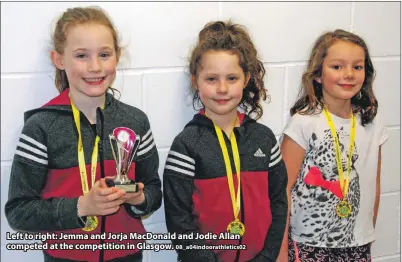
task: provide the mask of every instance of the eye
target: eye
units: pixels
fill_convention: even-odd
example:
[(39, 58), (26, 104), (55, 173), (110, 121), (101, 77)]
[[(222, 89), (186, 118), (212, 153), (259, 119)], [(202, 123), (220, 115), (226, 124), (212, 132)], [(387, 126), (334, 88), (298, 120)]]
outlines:
[(100, 56), (103, 58), (107, 58), (111, 56), (109, 53), (102, 53)]
[(340, 65), (334, 65), (330, 67), (336, 70), (338, 70), (342, 68), (342, 66)]
[(237, 80), (237, 77), (233, 76), (231, 76), (227, 79), (230, 81), (232, 81), (232, 82)]
[(364, 67), (360, 65), (357, 65), (353, 67), (357, 70), (361, 70), (365, 68)]
[(214, 77), (208, 77), (207, 80), (208, 82), (212, 82), (216, 81), (216, 78)]
[(85, 58), (86, 56), (86, 54), (78, 54), (77, 53), (76, 58), (81, 59)]

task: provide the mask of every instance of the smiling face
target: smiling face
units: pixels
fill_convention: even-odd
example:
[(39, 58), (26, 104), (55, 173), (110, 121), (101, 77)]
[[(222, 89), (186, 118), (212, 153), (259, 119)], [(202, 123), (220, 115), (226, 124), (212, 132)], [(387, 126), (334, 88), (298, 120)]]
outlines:
[(103, 25), (94, 23), (89, 23), (72, 26), (66, 33), (66, 42), (63, 54), (54, 54), (54, 63), (60, 70), (65, 70), (69, 83), (71, 89), (75, 89), (79, 94), (90, 97), (98, 97), (103, 95), (114, 80), (116, 75), (116, 70), (119, 54), (116, 53), (112, 34), (109, 28)]
[(329, 47), (326, 57), (324, 59), (322, 67), (321, 77), (317, 78), (316, 81), (322, 84), (324, 101), (328, 103), (335, 100), (349, 100), (358, 93), (361, 89), (365, 79), (365, 53), (363, 48), (353, 43), (339, 40), (337, 41)]
[(210, 50), (202, 55), (198, 76), (193, 77), (193, 84), (199, 92), (200, 98), (205, 108), (206, 113), (210, 116), (215, 115), (224, 116), (226, 115), (231, 116), (238, 106), (241, 101), (243, 94), (243, 89), (247, 84), (248, 80), (239, 64), (239, 59), (238, 55), (232, 52), (219, 50), (220, 51)]

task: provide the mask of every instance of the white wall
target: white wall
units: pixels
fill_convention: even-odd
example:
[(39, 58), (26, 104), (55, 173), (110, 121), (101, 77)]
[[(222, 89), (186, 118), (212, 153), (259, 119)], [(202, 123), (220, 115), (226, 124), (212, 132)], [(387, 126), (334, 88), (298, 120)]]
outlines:
[[(161, 175), (169, 147), (173, 139), (192, 116), (190, 98), (188, 94), (188, 79), (185, 73), (188, 54), (204, 24), (212, 20), (229, 18), (248, 27), (260, 53), (267, 71), (266, 84), (272, 100), (270, 104), (265, 104), (263, 121), (279, 136), (288, 118), (288, 110), (293, 102), (299, 85), (301, 75), (312, 43), (323, 31), (339, 28), (352, 31), (361, 35), (368, 43), (378, 76), (375, 82), (375, 92), (379, 100), (381, 113), (389, 132), (390, 138), (383, 149), (382, 192), (377, 231), (377, 240), (372, 248), (375, 261), (400, 261), (400, 124), (400, 3), (327, 2), (237, 3), (213, 2), (195, 3), (98, 3), (107, 10), (115, 23), (127, 48), (114, 86), (122, 91), (122, 101), (140, 108), (148, 114), (160, 155), (160, 171)], [(68, 7), (90, 5), (79, 3), (2, 3), (1, 5), (1, 181), (1, 201), (2, 261), (42, 261), (42, 255), (39, 251), (23, 252), (6, 250), (6, 232), (12, 231), (4, 217), (4, 206), (7, 196), (11, 162), (23, 124), (23, 111), (40, 106), (58, 94), (53, 84), (53, 68), (48, 58), (51, 30), (58, 15)], [(144, 221), (148, 230), (154, 232), (166, 232), (163, 208)], [(146, 261), (175, 261), (175, 252), (146, 252)]]

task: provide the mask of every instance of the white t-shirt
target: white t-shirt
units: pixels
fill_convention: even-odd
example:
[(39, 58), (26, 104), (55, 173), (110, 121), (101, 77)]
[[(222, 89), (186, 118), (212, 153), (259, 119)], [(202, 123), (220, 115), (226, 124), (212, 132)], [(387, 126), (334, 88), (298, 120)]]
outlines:
[[(352, 214), (347, 218), (340, 218), (336, 213), (336, 207), (342, 196), (340, 192), (339, 179), (332, 135), (324, 113), (323, 112), (313, 115), (306, 115), (294, 114), (285, 128), (284, 133), (305, 149), (306, 154), (296, 181), (291, 193), (291, 205), (290, 232), (292, 240), (311, 246), (333, 248), (361, 246), (375, 240), (373, 221), (373, 215), (376, 190), (376, 182), (379, 148), (388, 138), (387, 132), (378, 114), (371, 123), (363, 127), (361, 123), (360, 114), (356, 118), (356, 133), (352, 158), (352, 164), (349, 179), (349, 187), (347, 200), (352, 206)], [(349, 135), (350, 131), (351, 119), (344, 119), (331, 114), (339, 139), (344, 176), (347, 175), (347, 164), (350, 139)]]

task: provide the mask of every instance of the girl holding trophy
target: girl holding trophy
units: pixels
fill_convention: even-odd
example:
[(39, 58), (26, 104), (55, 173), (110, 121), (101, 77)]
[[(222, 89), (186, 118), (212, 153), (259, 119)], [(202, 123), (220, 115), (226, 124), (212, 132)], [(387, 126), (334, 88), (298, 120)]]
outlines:
[[(117, 241), (92, 236), (127, 233), (146, 233), (140, 217), (158, 209), (162, 203), (161, 183), (158, 173), (158, 154), (147, 117), (142, 111), (117, 100), (108, 92), (116, 74), (116, 68), (121, 52), (116, 31), (112, 23), (104, 11), (98, 8), (74, 8), (66, 10), (57, 22), (53, 37), (54, 49), (51, 53), (51, 58), (56, 68), (56, 86), (61, 94), (40, 108), (25, 113), (25, 122), (13, 162), (10, 181), (9, 198), (5, 208), (6, 216), (11, 227), (17, 231), (40, 232), (56, 232), (58, 237), (45, 241), (51, 244), (63, 243), (70, 244), (92, 244), (100, 248), (94, 250), (74, 250), (52, 249), (44, 250), (45, 261), (142, 261), (142, 252), (136, 248), (136, 243), (143, 240), (127, 239), (120, 242), (128, 247), (122, 250), (114, 250), (107, 247)], [(60, 239), (61, 235), (70, 235), (69, 239)], [(109, 135), (110, 143), (106, 140)]]

